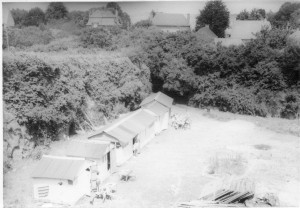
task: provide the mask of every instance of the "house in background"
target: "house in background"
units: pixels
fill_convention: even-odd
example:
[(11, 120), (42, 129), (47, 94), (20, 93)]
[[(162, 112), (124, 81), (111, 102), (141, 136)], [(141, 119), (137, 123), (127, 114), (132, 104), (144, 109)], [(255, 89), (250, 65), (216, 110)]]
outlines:
[(54, 203), (74, 205), (83, 195), (90, 195), (90, 179), (91, 177), (90, 168), (94, 164), (81, 158), (74, 158), (54, 156), (43, 156), (32, 173), (34, 194), (34, 199), (40, 201), (44, 201)]
[(100, 179), (101, 183), (102, 182), (115, 170), (116, 166), (116, 155), (115, 150), (111, 145), (109, 142), (104, 142), (106, 141), (101, 142), (85, 140), (80, 140), (76, 141), (71, 141), (68, 146), (66, 153), (66, 156), (77, 158), (83, 158), (88, 161), (95, 162), (95, 166), (91, 168), (94, 170), (94, 177), (92, 176), (91, 180), (95, 180)]
[(201, 28), (195, 33), (198, 40), (198, 41), (213, 42), (214, 42), (215, 37), (216, 38), (218, 38), (216, 34), (209, 28), (209, 25), (205, 25), (205, 26)]
[(2, 12), (3, 10), (2, 17), (2, 23), (3, 27), (11, 27), (15, 26), (15, 23), (10, 10), (3, 7)]
[(264, 19), (265, 20), (236, 20), (232, 22), (230, 27), (229, 28), (225, 30), (225, 38), (216, 38), (215, 41), (216, 45), (219, 41), (223, 46), (238, 45), (244, 44), (248, 42), (252, 39), (256, 39), (256, 38), (255, 34), (261, 31), (264, 27), (268, 27), (271, 28), (271, 26), (270, 22)]
[(116, 9), (115, 11), (111, 9), (103, 8), (104, 9), (99, 9), (93, 12), (89, 15), (89, 19), (87, 25), (92, 27), (95, 28), (103, 26), (118, 26), (120, 25), (119, 21), (118, 12)]
[(150, 21), (152, 24), (152, 25), (161, 30), (165, 32), (174, 32), (181, 31), (190, 30), (190, 13), (189, 15), (188, 13), (186, 18), (183, 14), (175, 14), (159, 12), (152, 12), (150, 16)]

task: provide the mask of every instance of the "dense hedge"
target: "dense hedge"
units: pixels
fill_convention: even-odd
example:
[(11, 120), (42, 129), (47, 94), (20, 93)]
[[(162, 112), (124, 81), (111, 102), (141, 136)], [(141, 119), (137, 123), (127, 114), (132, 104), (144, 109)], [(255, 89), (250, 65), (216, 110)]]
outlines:
[(107, 45), (95, 44), (82, 39), (83, 43), (90, 47), (99, 47), (108, 50), (118, 50), (126, 48), (125, 53), (136, 65), (146, 64), (150, 68), (153, 91), (161, 90), (174, 97), (184, 97), (192, 105), (205, 107), (209, 106), (216, 107), (221, 110), (237, 113), (264, 116), (275, 116), (287, 118), (295, 118), (299, 109), (299, 91), (300, 59), (298, 46), (289, 43), (288, 38), (293, 31), (286, 29), (271, 29), (265, 28), (257, 35), (257, 39), (240, 46), (223, 47), (219, 45), (212, 45), (208, 42), (198, 40), (195, 34), (190, 32), (164, 33), (150, 27), (149, 29), (135, 28), (128, 31), (120, 31), (116, 33), (106, 30), (107, 36), (100, 30), (96, 31), (90, 30), (89, 36), (96, 40), (106, 41)]
[(47, 138), (55, 139), (60, 130), (73, 122), (78, 125), (86, 120), (86, 111), (88, 107), (88, 98), (95, 102), (98, 113), (101, 113), (108, 117), (115, 116), (115, 110), (120, 112), (120, 106), (129, 109), (134, 109), (146, 95), (150, 92), (151, 86), (149, 81), (150, 77), (148, 68), (139, 69), (127, 58), (121, 57), (117, 58), (101, 57), (96, 54), (81, 55), (53, 54), (18, 53), (13, 55), (4, 53), (3, 60), (3, 87), (4, 101), (8, 111), (16, 115), (17, 120), (20, 125), (25, 125), (35, 141), (38, 142)]

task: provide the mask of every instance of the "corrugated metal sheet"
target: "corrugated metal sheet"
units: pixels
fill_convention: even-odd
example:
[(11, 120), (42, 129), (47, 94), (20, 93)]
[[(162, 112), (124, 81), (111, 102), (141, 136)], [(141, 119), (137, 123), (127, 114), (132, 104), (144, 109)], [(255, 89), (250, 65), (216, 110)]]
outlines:
[(169, 108), (172, 106), (173, 100), (172, 98), (160, 92), (153, 94), (144, 99), (140, 105), (141, 106), (142, 106), (151, 102), (154, 100), (155, 100)]
[(163, 105), (158, 102), (154, 102), (150, 104), (145, 108), (147, 109), (159, 116), (161, 116), (165, 114), (165, 113), (169, 111), (169, 109)]
[(105, 132), (110, 135), (117, 139), (121, 144), (126, 145), (130, 142), (137, 134), (125, 128), (120, 125), (119, 125), (115, 127), (106, 131)]
[(173, 14), (167, 13), (157, 12), (153, 18), (152, 20), (152, 24), (155, 26), (180, 26), (189, 27), (189, 23), (185, 16), (182, 14)]
[(80, 157), (97, 159), (101, 159), (107, 152), (108, 146), (109, 148), (109, 143), (106, 144), (102, 143), (83, 142), (75, 141), (71, 141), (68, 146), (66, 155), (69, 156), (73, 156)]
[(147, 127), (151, 124), (156, 120), (156, 117), (145, 111), (141, 109), (142, 110), (138, 110), (140, 111), (132, 117), (131, 118), (135, 120), (137, 122), (138, 122), (146, 127)]
[(32, 175), (33, 178), (46, 178), (59, 179), (70, 180), (74, 181), (77, 177), (79, 173), (80, 169), (81, 169), (85, 162), (84, 160), (80, 160), (61, 158), (57, 158), (43, 157), (39, 162), (37, 166), (33, 172)]

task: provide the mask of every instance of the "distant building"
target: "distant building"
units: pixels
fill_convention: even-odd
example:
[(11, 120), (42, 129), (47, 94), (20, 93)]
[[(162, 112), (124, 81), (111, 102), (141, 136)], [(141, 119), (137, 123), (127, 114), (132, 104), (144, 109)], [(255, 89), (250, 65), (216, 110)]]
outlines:
[(203, 40), (207, 42), (213, 42), (215, 38), (219, 38), (218, 37), (209, 27), (209, 25), (204, 25), (206, 26), (201, 28), (196, 32), (196, 36), (198, 40)]
[(256, 39), (256, 38), (255, 34), (259, 32), (260, 32), (263, 27), (271, 27), (271, 25), (269, 21), (265, 20), (234, 20), (236, 21), (232, 21), (229, 28), (225, 30), (225, 38), (217, 38), (215, 39), (215, 43), (219, 42), (224, 46), (236, 45), (240, 45), (250, 41), (252, 39)]
[(117, 10), (114, 11), (110, 9), (98, 9), (90, 14), (89, 16), (89, 20), (88, 21), (87, 26), (91, 26), (94, 28), (100, 27), (103, 26), (118, 26), (120, 25), (119, 21), (118, 12)]
[(173, 14), (167, 13), (157, 12), (150, 15), (150, 20), (153, 26), (154, 26), (163, 31), (168, 32), (175, 32), (179, 31), (190, 30), (190, 13), (189, 15), (188, 13), (186, 18), (183, 14)]
[(3, 8), (2, 19), (2, 23), (3, 27), (11, 27), (15, 26), (15, 23), (11, 13), (10, 10)]
[(271, 25), (269, 21), (265, 20), (236, 20), (232, 26), (225, 31), (226, 37), (227, 38), (233, 38), (242, 39), (244, 42), (252, 39), (256, 39), (255, 34), (259, 32), (260, 32), (263, 27), (271, 27)]

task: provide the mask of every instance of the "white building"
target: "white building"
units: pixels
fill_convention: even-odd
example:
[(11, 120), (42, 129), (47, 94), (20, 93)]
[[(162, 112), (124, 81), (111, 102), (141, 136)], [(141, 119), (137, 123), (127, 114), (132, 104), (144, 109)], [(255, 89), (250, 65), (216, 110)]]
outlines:
[(33, 182), (34, 199), (53, 203), (73, 205), (84, 195), (90, 195), (90, 181), (91, 175), (90, 168), (94, 164), (81, 158), (73, 158), (53, 156), (43, 156), (41, 160), (40, 160), (32, 174)]
[(169, 119), (171, 114), (171, 109), (173, 101), (174, 100), (170, 97), (160, 92), (158, 92), (152, 94), (144, 99), (141, 104), (140, 103), (141, 108), (146, 109), (152, 112), (159, 117), (158, 122), (158, 124), (156, 124), (156, 133), (160, 133), (163, 129), (164, 130), (168, 128)]

